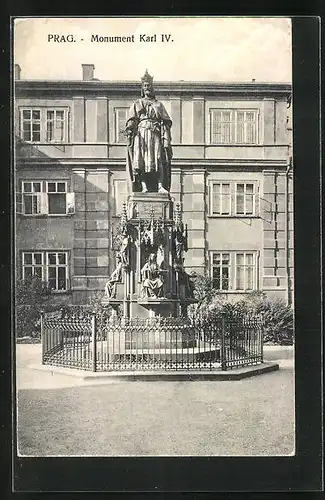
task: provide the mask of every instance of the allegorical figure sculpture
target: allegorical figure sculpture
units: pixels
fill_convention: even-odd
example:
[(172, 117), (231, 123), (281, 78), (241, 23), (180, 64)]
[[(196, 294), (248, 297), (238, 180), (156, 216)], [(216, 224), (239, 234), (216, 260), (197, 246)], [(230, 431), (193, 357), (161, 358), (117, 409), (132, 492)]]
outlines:
[(111, 275), (105, 286), (105, 293), (108, 298), (114, 298), (116, 297), (117, 285), (118, 282), (121, 282), (122, 278), (122, 270), (123, 266), (122, 259), (120, 255), (118, 255), (117, 258), (117, 265), (115, 269)]
[(153, 78), (146, 72), (142, 79), (141, 98), (135, 101), (130, 108), (126, 125), (127, 145), (127, 167), (132, 185), (133, 191), (140, 191), (145, 192), (149, 191), (162, 193), (169, 192), (171, 179), (171, 161), (172, 157), (171, 136), (170, 130), (172, 125), (172, 122), (163, 104), (156, 99), (153, 86)]
[(123, 227), (122, 230), (122, 236), (120, 252), (120, 257), (123, 267), (126, 268), (130, 266), (130, 256), (131, 244), (132, 240), (130, 235), (128, 232), (127, 227)]
[(161, 275), (161, 269), (157, 262), (156, 254), (152, 252), (149, 256), (148, 261), (146, 262), (141, 270), (141, 275), (142, 291), (143, 297), (148, 298), (157, 298), (163, 296), (163, 281)]
[(182, 222), (178, 222), (174, 230), (173, 247), (174, 245), (173, 251), (175, 262), (175, 267), (183, 267), (183, 253), (188, 251), (187, 242), (188, 237), (187, 232), (187, 226), (184, 227), (184, 225)]

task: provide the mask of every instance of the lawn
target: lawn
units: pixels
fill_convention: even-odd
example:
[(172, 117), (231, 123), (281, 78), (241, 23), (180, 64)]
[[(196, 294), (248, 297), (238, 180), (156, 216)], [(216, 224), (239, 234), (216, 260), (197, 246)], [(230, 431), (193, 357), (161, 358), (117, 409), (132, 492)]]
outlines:
[(292, 366), (285, 366), (278, 371), (239, 381), (181, 382), (113, 382), (102, 384), (76, 383), (71, 376), (68, 381), (50, 375), (27, 369), (19, 354), (18, 359), (18, 421), (18, 441), (20, 454), (33, 456), (74, 455), (96, 455), (107, 456), (130, 455), (142, 456), (149, 455), (215, 455), (219, 456), (248, 455), (287, 455), (294, 453), (294, 383)]

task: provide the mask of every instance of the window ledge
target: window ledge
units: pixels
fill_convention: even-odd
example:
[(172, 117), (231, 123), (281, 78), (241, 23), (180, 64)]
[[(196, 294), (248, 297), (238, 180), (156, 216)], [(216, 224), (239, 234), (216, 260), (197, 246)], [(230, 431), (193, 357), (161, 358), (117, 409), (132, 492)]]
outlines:
[(208, 214), (207, 218), (222, 218), (243, 219), (248, 219), (255, 218), (253, 219), (261, 218), (261, 216), (259, 215), (222, 215), (212, 214)]
[(221, 290), (216, 291), (220, 294), (244, 294), (251, 293), (259, 290), (255, 289), (254, 290), (248, 289), (250, 290), (226, 290), (228, 291), (222, 290)]
[(19, 213), (21, 214), (15, 214), (25, 217), (39, 218), (56, 217), (70, 217), (74, 215), (75, 215), (75, 213), (67, 214), (23, 214)]

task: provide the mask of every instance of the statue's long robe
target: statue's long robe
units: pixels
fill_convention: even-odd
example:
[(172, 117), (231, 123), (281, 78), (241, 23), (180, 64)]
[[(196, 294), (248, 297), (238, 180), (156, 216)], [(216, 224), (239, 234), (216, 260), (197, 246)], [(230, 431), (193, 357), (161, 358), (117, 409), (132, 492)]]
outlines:
[(165, 108), (162, 103), (155, 99), (142, 98), (134, 102), (130, 108), (125, 130), (132, 133), (132, 138), (131, 143), (128, 147), (127, 158), (127, 167), (130, 176), (131, 182), (135, 182), (135, 178), (136, 174), (142, 174), (151, 172), (157, 174), (157, 181), (161, 183), (166, 190), (170, 191), (171, 164), (172, 154), (170, 128), (171, 130), (172, 122)]

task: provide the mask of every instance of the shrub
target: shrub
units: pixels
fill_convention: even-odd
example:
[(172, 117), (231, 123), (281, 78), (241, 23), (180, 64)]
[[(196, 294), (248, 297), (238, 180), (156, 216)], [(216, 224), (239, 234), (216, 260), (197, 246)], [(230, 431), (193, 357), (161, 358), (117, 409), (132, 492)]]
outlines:
[(267, 297), (264, 292), (256, 291), (248, 293), (244, 298), (234, 302), (228, 302), (220, 292), (213, 287), (213, 281), (209, 277), (196, 275), (192, 277), (195, 288), (194, 293), (199, 302), (190, 309), (190, 315), (194, 321), (198, 321), (207, 332), (212, 322), (221, 323), (221, 319), (224, 318), (225, 322), (249, 316), (261, 315), (264, 320), (264, 342), (279, 345), (292, 345), (294, 337), (294, 323), (293, 312), (290, 306), (286, 304), (284, 300), (278, 297)]
[(53, 296), (45, 283), (39, 278), (35, 276), (24, 280), (17, 280), (15, 288), (15, 328), (17, 337), (22, 337), (26, 336), (35, 337), (40, 337), (40, 321), (41, 311), (48, 312), (62, 308), (66, 302)]

